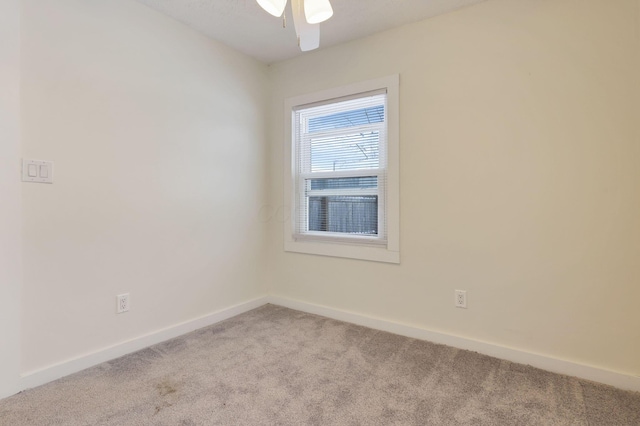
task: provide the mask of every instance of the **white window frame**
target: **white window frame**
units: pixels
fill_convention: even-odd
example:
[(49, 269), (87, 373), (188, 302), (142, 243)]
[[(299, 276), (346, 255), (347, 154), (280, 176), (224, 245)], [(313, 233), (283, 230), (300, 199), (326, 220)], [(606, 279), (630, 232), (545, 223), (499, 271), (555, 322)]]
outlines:
[[(284, 180), (284, 202), (290, 206), (289, 214), (284, 219), (284, 251), (393, 263), (400, 263), (399, 217), (399, 74), (385, 77), (285, 99), (284, 115), (285, 119)], [(386, 113), (387, 123), (386, 170), (386, 193), (378, 206), (386, 217), (386, 244), (364, 244), (353, 238), (349, 238), (339, 234), (334, 235), (324, 232), (320, 235), (309, 234), (295, 238), (295, 218), (299, 216), (295, 204), (296, 190), (295, 179), (299, 178), (296, 167), (296, 144), (294, 138), (294, 126), (293, 117), (295, 109), (300, 106), (377, 91), (386, 89), (387, 97), (387, 109)], [(372, 175), (370, 170), (367, 175)]]

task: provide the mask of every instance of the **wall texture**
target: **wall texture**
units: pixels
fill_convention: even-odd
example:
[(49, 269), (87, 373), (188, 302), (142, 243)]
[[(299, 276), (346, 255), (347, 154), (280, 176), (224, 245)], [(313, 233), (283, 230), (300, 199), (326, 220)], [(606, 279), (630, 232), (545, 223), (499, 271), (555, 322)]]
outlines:
[[(271, 125), (270, 263), (277, 266), (271, 290), (274, 295), (322, 305), (632, 375), (640, 375), (640, 261), (640, 119), (639, 2), (635, 0), (588, 0), (528, 1), (492, 0), (466, 9), (271, 66), (273, 94)], [(277, 211), (289, 201), (283, 199), (283, 104), (284, 98), (396, 73), (401, 77), (401, 265), (394, 265), (283, 252), (282, 221)], [(453, 308), (454, 289), (468, 290), (468, 310)]]
[[(263, 228), (259, 213), (265, 197), (266, 149), (265, 110), (269, 86), (266, 67), (134, 1), (24, 0), (22, 34), (22, 124), (24, 157), (55, 161), (54, 185), (23, 184), (24, 255), (23, 372), (27, 373), (162, 329), (265, 294)], [(127, 292), (131, 294), (131, 312), (115, 315), (115, 295)]]
[(0, 397), (10, 394), (18, 390), (20, 359), (20, 327), (21, 253), (20, 176), (20, 54), (20, 0), (4, 0), (0, 4), (0, 229)]

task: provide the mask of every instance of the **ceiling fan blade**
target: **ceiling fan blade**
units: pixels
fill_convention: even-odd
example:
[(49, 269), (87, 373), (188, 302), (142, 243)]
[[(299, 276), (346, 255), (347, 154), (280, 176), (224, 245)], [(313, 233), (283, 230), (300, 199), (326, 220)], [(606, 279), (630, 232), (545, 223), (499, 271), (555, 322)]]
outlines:
[(306, 19), (304, 9), (304, 4), (303, 0), (292, 0), (292, 11), (294, 24), (299, 43), (299, 46), (302, 51), (308, 51), (316, 49), (319, 47), (320, 39), (320, 31), (319, 24), (309, 24)]

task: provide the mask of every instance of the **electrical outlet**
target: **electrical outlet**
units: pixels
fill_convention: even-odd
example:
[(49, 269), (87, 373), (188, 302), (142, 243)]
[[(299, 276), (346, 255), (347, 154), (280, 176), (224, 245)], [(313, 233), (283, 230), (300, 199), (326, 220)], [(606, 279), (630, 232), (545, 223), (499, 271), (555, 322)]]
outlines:
[(466, 291), (462, 290), (455, 290), (455, 298), (454, 303), (456, 307), (466, 309), (467, 307), (467, 298)]
[(130, 298), (129, 293), (125, 293), (127, 294), (123, 294), (117, 295), (117, 314), (121, 313), (128, 312), (130, 307)]

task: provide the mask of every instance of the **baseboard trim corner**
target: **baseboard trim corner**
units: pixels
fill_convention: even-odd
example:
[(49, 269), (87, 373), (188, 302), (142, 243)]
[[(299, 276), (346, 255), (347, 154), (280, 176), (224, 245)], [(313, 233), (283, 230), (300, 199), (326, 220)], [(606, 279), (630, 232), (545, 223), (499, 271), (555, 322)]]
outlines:
[(259, 307), (268, 303), (268, 296), (263, 296), (225, 308), (209, 314), (155, 331), (118, 344), (37, 370), (23, 373), (20, 379), (17, 392), (45, 384), (63, 377), (120, 357), (193, 331), (222, 321)]
[(562, 374), (609, 385), (625, 390), (640, 391), (640, 377), (626, 374), (565, 360), (481, 341), (439, 332), (347, 311), (278, 296), (267, 296), (267, 302), (272, 304), (355, 324), (387, 332), (476, 352), (516, 363), (528, 365), (555, 373)]

